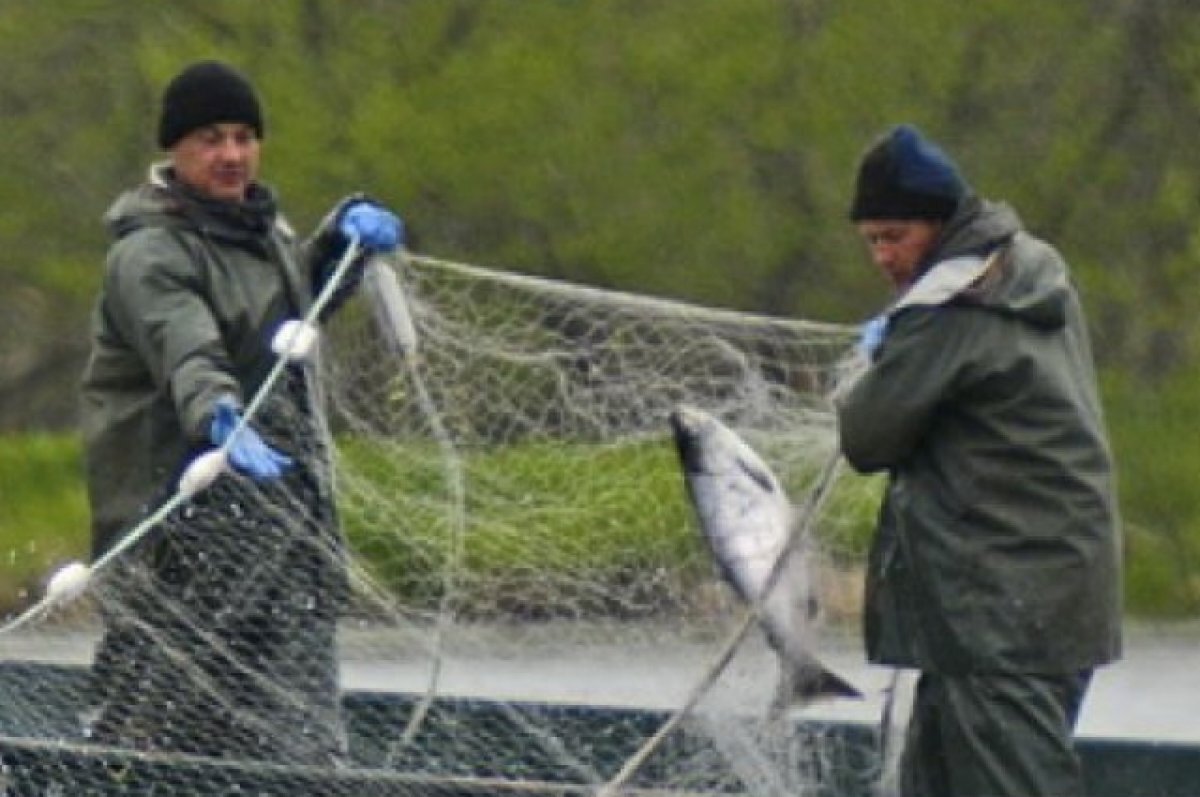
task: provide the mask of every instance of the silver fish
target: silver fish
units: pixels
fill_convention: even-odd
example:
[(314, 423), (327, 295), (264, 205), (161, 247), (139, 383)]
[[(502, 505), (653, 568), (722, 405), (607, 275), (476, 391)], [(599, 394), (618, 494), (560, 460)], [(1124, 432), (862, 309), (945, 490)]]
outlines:
[[(788, 545), (796, 517), (792, 506), (774, 473), (753, 448), (716, 418), (696, 408), (678, 407), (669, 415), (688, 493), (702, 532), (724, 577), (747, 604), (759, 601), (766, 588), (771, 585), (758, 619), (766, 638), (781, 660), (781, 678), (773, 706), (774, 710), (824, 697), (862, 697), (860, 690), (827, 669), (809, 652), (805, 627), (811, 610), (808, 585), (797, 545)], [(788, 558), (773, 584), (769, 583), (776, 562), (786, 549)]]

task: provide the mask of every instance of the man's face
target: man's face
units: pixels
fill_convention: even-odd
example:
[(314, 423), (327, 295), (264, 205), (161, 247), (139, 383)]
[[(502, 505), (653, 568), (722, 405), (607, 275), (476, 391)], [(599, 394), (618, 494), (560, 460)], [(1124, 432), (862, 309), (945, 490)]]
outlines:
[(916, 280), (918, 270), (935, 245), (943, 227), (942, 222), (921, 220), (864, 220), (856, 224), (858, 232), (868, 247), (872, 260), (884, 273), (897, 291), (904, 291)]
[(239, 202), (245, 198), (248, 187), (257, 177), (260, 158), (260, 142), (253, 128), (243, 123), (220, 123), (196, 129), (185, 136), (170, 150), (177, 179), (203, 194), (222, 201)]

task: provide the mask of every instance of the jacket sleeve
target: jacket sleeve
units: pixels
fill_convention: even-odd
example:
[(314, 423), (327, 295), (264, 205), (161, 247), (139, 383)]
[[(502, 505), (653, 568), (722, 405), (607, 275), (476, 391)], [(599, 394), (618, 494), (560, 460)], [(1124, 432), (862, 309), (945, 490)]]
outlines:
[(886, 338), (876, 353), (876, 359), (861, 377), (836, 400), (841, 449), (848, 462), (858, 471), (867, 473), (890, 469), (903, 462), (918, 447), (934, 420), (939, 407), (951, 394), (963, 366), (959, 363), (964, 344), (961, 321), (969, 310), (947, 306), (908, 308), (891, 318)]
[(301, 267), (307, 280), (311, 296), (315, 298), (330, 275), (347, 244), (346, 240), (337, 229), (337, 218), (351, 198), (345, 198), (337, 203), (320, 222), (310, 236), (301, 243), (299, 249)]
[(218, 324), (209, 306), (197, 264), (179, 242), (160, 230), (132, 234), (115, 245), (110, 256), (106, 276), (105, 311), (127, 346), (136, 352), (157, 389), (170, 393), (184, 432), (193, 441), (207, 440), (212, 404), (222, 394), (232, 394), (240, 400), (240, 390)]
[[(311, 298), (315, 299), (321, 292), (333, 274), (349, 243), (348, 239), (338, 230), (338, 222), (345, 209), (352, 203), (366, 198), (365, 194), (357, 193), (343, 198), (336, 204), (318, 225), (310, 237), (300, 245), (301, 267), (307, 276)], [(362, 277), (362, 271), (369, 256), (366, 252), (360, 252), (349, 271), (343, 278), (343, 284), (337, 288), (320, 320), (325, 320), (355, 292)]]

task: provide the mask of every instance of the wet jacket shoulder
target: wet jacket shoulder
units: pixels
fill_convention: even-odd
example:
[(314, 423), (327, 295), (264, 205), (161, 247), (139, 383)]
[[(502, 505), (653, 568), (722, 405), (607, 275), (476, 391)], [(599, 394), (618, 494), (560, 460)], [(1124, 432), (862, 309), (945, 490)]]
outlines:
[[(1112, 465), (1082, 311), (1064, 260), (1054, 248), (1024, 232), (1006, 207), (981, 202), (952, 223), (929, 270), (891, 310), (885, 338), (867, 372), (839, 398), (837, 407), (843, 451), (852, 465), (865, 472), (887, 471), (889, 479), (870, 562), (866, 624), (869, 652), (876, 661), (957, 671), (997, 670), (1068, 671), (1108, 661), (1119, 653), (1118, 523)], [(956, 285), (954, 268), (968, 276)]]

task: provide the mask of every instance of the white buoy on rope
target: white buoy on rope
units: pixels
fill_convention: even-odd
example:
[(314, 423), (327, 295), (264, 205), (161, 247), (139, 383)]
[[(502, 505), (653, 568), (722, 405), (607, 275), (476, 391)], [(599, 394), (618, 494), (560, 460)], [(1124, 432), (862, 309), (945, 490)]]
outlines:
[(218, 448), (203, 453), (190, 463), (179, 480), (178, 491), (184, 498), (190, 498), (206, 488), (222, 473), (227, 469), (228, 463), (227, 455), (224, 449)]
[(292, 363), (304, 363), (310, 360), (319, 335), (319, 331), (315, 324), (309, 321), (290, 319), (281, 324), (272, 339), (271, 348), (274, 353)]
[(90, 582), (91, 574), (91, 567), (79, 561), (73, 561), (65, 565), (55, 572), (48, 582), (45, 591), (45, 599), (51, 604), (62, 604), (70, 602), (82, 595)]

